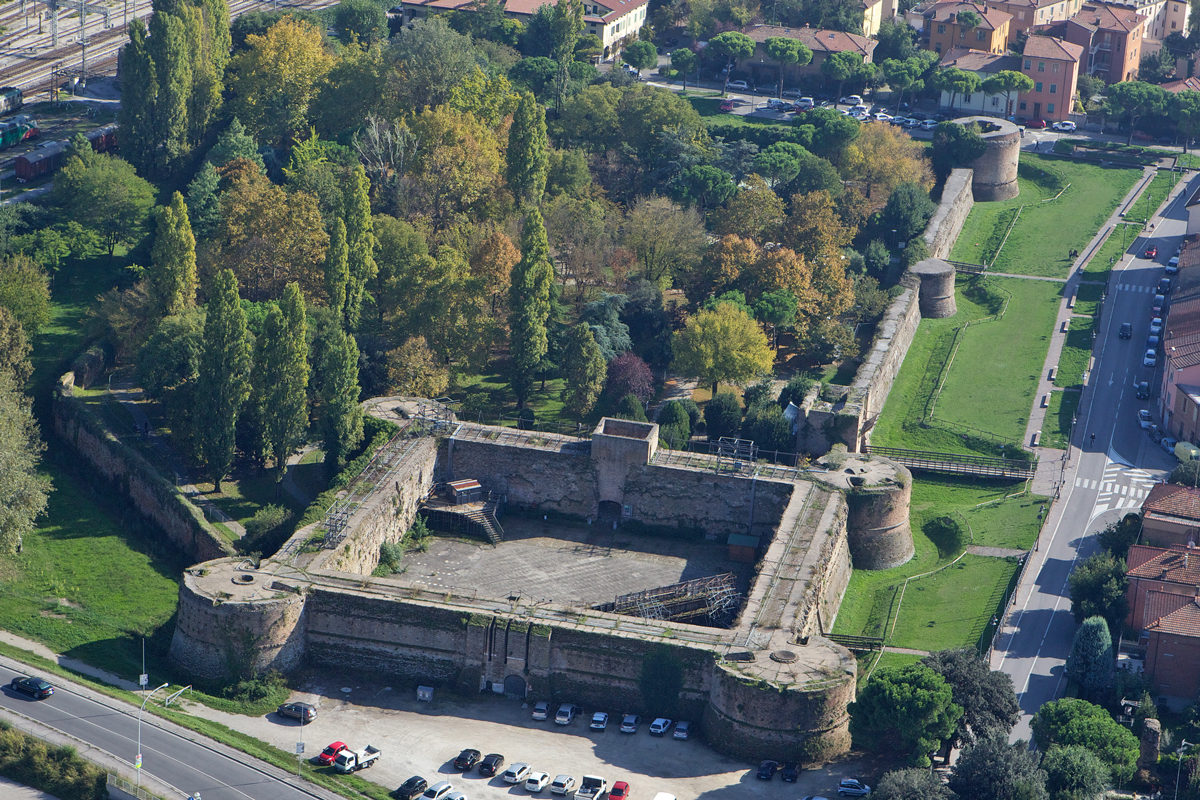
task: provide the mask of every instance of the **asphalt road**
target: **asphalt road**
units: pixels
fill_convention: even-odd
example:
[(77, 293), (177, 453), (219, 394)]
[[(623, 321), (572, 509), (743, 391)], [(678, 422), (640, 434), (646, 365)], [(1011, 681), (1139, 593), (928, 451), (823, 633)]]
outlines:
[[(1062, 512), (1042, 537), (1009, 617), (1010, 631), (998, 637), (991, 665), (1012, 675), (1023, 715), (1011, 738), (1030, 739), (1029, 719), (1043, 704), (1059, 697), (1065, 685), (1064, 666), (1077, 626), (1071, 614), (1067, 579), (1075, 564), (1099, 549), (1093, 534), (1139, 505), (1151, 486), (1178, 462), (1153, 442), (1137, 422), (1137, 411), (1146, 407), (1154, 411), (1161, 368), (1142, 367), (1155, 287), (1164, 275), (1164, 264), (1175, 252), (1186, 230), (1185, 191), (1172, 203), (1152, 233), (1137, 240), (1137, 253), (1142, 254), (1150, 243), (1158, 246), (1156, 259), (1136, 257), (1111, 274), (1109, 296), (1093, 352), (1095, 362), (1089, 378), (1093, 391), (1078, 413), (1077, 435), (1061, 496)], [(1136, 399), (1134, 382), (1150, 381), (1153, 393), (1149, 401)], [(1132, 323), (1133, 339), (1121, 340), (1117, 333), (1122, 322)]]
[[(141, 747), (144, 771), (181, 790), (183, 796), (199, 794), (204, 800), (309, 800), (334, 796), (320, 789), (301, 788), (280, 780), (275, 771), (244, 755), (224, 752), (225, 748), (196, 742), (158, 726), (154, 717), (148, 714), (143, 717), (141, 728)], [(17, 672), (0, 664), (0, 705), (89, 743), (131, 763), (138, 749), (138, 727), (137, 708), (107, 698), (97, 701), (57, 679), (51, 681), (56, 687), (56, 693), (46, 700), (38, 701), (12, 691), (8, 685)]]

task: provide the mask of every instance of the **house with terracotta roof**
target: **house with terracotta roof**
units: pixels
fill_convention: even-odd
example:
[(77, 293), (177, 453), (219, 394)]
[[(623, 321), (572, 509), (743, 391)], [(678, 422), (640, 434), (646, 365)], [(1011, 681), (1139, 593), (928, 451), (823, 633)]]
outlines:
[[(954, 47), (944, 54), (937, 66), (944, 68), (952, 67), (976, 74), (982, 83), (1002, 71), (1021, 71), (1020, 57), (1006, 54), (1002, 55), (959, 47)], [(953, 96), (947, 91), (941, 91), (940, 106), (963, 114), (986, 115), (1001, 117), (1007, 116), (1018, 101), (1018, 93), (1014, 91), (993, 95), (978, 92), (971, 94), (958, 93)]]
[(1163, 91), (1171, 93), (1177, 93), (1185, 91), (1200, 91), (1200, 78), (1196, 77), (1189, 77), (1182, 79), (1168, 82), (1160, 85), (1160, 87)]
[[(617, 54), (622, 40), (637, 35), (647, 20), (648, 0), (588, 0), (583, 4), (584, 18), (583, 33), (598, 35), (604, 48), (603, 54), (606, 59)], [(473, 0), (401, 0), (402, 20), (405, 25), (419, 18), (455, 11), (465, 13), (473, 13), (478, 9)], [(526, 24), (539, 8), (545, 5), (553, 5), (554, 0), (504, 0), (505, 15)]]
[(1068, 20), (1038, 27), (1039, 31), (1081, 46), (1084, 52), (1083, 68), (1087, 74), (1104, 80), (1109, 83), (1136, 80), (1148, 20), (1134, 9), (1100, 3), (1087, 3)]
[(1120, 6), (1134, 10), (1146, 19), (1144, 34), (1145, 38), (1143, 53), (1154, 53), (1161, 47), (1162, 41), (1173, 32), (1179, 32), (1187, 36), (1190, 20), (1190, 3), (1185, 0), (1105, 0), (1109, 5)]
[[(1011, 15), (987, 5), (953, 0), (945, 0), (929, 7), (924, 16), (922, 46), (939, 54), (946, 53), (956, 47), (978, 50), (999, 55), (1006, 52), (1010, 39)], [(980, 23), (972, 28), (959, 23), (959, 14), (972, 13), (979, 17)]]
[[(741, 68), (750, 70), (756, 83), (768, 80), (783, 80), (785, 86), (791, 85), (802, 76), (821, 75), (820, 66), (826, 59), (839, 52), (851, 52), (861, 56), (866, 64), (872, 62), (877, 41), (864, 36), (845, 32), (799, 27), (776, 26), (757, 24), (746, 27), (741, 31), (755, 42), (756, 48), (753, 58), (741, 62)], [(813, 56), (810, 64), (782, 66), (772, 59), (765, 49), (766, 39), (779, 37), (794, 39), (804, 43), (812, 52)]]
[(1084, 0), (1006, 0), (1002, 2), (992, 2), (988, 4), (1011, 15), (1010, 38), (1015, 39), (1019, 33), (1027, 32), (1033, 27), (1066, 20), (1078, 12)]
[(1139, 643), (1146, 648), (1145, 671), (1155, 687), (1155, 693), (1172, 697), (1195, 697), (1200, 684), (1200, 581), (1200, 548), (1179, 545), (1163, 548), (1135, 544), (1130, 548), (1127, 558), (1127, 598), (1131, 610), (1126, 625), (1139, 632)]
[(1159, 483), (1152, 487), (1142, 504), (1142, 530), (1140, 541), (1155, 548), (1195, 545), (1200, 541), (1200, 488), (1166, 483)]
[(1020, 71), (1034, 81), (1034, 89), (1019, 96), (1016, 115), (1033, 119), (1044, 119), (1051, 122), (1069, 119), (1076, 91), (1078, 74), (1084, 51), (1082, 46), (1065, 40), (1046, 36), (1031, 36), (1027, 40), (1021, 60)]

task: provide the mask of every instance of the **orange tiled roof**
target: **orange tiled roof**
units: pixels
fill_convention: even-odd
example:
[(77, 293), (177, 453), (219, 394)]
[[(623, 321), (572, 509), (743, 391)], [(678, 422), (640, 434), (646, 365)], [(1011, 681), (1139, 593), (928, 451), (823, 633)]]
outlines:
[(1056, 38), (1047, 36), (1029, 36), (1022, 54), (1028, 58), (1039, 58), (1065, 60), (1080, 62), (1084, 51), (1082, 46)]
[(1171, 634), (1196, 637), (1200, 635), (1200, 606), (1193, 597), (1192, 601), (1175, 611), (1146, 626), (1146, 630), (1153, 630)]
[(1169, 549), (1147, 548), (1159, 551), (1154, 556), (1135, 567), (1126, 570), (1129, 577), (1200, 587), (1200, 549), (1190, 548), (1175, 545)]
[(1150, 591), (1146, 594), (1142, 624), (1142, 628), (1147, 628), (1187, 605), (1195, 602), (1196, 598), (1193, 594), (1179, 594), (1161, 591)]

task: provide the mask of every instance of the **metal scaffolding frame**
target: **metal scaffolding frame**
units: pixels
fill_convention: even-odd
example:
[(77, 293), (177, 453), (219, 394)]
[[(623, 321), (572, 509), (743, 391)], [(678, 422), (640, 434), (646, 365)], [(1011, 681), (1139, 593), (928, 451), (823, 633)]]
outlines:
[(741, 607), (744, 597), (736, 588), (736, 578), (731, 572), (719, 575), (695, 579), (672, 585), (619, 596), (614, 602), (592, 607), (596, 610), (653, 620), (682, 622), (727, 627), (732, 623)]

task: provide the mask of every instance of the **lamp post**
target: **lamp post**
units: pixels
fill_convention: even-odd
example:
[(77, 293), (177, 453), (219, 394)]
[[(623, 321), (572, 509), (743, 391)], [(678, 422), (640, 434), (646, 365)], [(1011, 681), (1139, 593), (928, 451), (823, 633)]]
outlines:
[(170, 684), (168, 682), (154, 689), (143, 701), (139, 709), (138, 722), (138, 739), (137, 752), (135, 762), (135, 769), (137, 776), (137, 785), (140, 789), (140, 777), (142, 765), (141, 740), (141, 727), (142, 713), (146, 704), (153, 696), (158, 691), (167, 688)]
[(1180, 777), (1182, 762), (1182, 757), (1184, 753), (1192, 744), (1183, 740), (1176, 752), (1177, 756), (1179, 757), (1177, 761), (1177, 776), (1174, 795), (1175, 800), (1178, 798), (1179, 781)]

